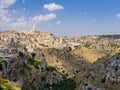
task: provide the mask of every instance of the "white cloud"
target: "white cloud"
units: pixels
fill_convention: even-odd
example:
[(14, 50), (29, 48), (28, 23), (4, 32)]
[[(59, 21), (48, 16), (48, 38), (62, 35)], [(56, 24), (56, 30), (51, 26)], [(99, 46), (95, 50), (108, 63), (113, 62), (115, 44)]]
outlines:
[(13, 13), (17, 13), (17, 11), (13, 9), (11, 12)]
[(54, 24), (58, 24), (57, 25), (62, 23), (60, 22), (62, 21), (58, 21)]
[(87, 15), (87, 12), (85, 11), (82, 13), (85, 15)]
[(94, 18), (89, 18), (88, 21), (88, 23), (96, 23), (98, 21)]
[[(13, 21), (13, 17), (10, 17), (9, 10), (0, 9), (0, 14), (1, 12), (0, 17), (0, 26), (1, 26), (7, 27), (4, 25), (7, 25), (12, 19)], [(0, 27), (0, 28), (1, 28), (2, 27)]]
[(56, 14), (51, 13), (51, 14), (44, 15), (40, 15), (32, 17), (30, 17), (30, 20), (33, 22), (37, 23), (43, 21), (48, 21), (53, 19), (56, 18)]
[(21, 26), (19, 27), (27, 25), (27, 21), (25, 17), (23, 16), (19, 18), (15, 21), (17, 22), (13, 22), (9, 24), (13, 27), (16, 27)]
[(92, 19), (92, 22), (95, 23), (96, 23), (96, 19)]
[(24, 16), (25, 8), (23, 8), (19, 13), (19, 9), (18, 11), (13, 9), (14, 10), (9, 10), (9, 7), (14, 4), (17, 0), (0, 0), (0, 27), (1, 25), (0, 30), (13, 29), (19, 30), (24, 29), (29, 29), (27, 28), (31, 29), (29, 28), (34, 24), (39, 24), (40, 22), (47, 21), (51, 20), (56, 18), (56, 14), (51, 13), (49, 14), (44, 15), (40, 14), (42, 15), (38, 15), (31, 17), (26, 17)]
[[(0, 0), (0, 14), (1, 12), (0, 17), (0, 24), (6, 24), (10, 22), (13, 18), (14, 17), (11, 17), (9, 9), (8, 11), (7, 8), (14, 4), (16, 1), (17, 0)], [(11, 12), (13, 12), (12, 10)]]
[(33, 24), (38, 24), (39, 22), (52, 20), (52, 19), (56, 18), (56, 14), (51, 13), (51, 14), (44, 15), (40, 15), (32, 17), (25, 18), (27, 17), (23, 16), (14, 20), (7, 24), (6, 28), (11, 29), (15, 29), (19, 30), (24, 29), (28, 29), (29, 28), (30, 29)]
[(49, 3), (51, 4), (46, 4), (44, 5), (44, 9), (47, 9), (49, 11), (60, 10), (64, 9), (64, 7), (60, 5), (53, 3)]
[(120, 13), (119, 13), (115, 15), (118, 16), (116, 17), (120, 18)]
[(1, 12), (0, 17), (5, 16), (8, 14), (8, 10), (0, 9), (0, 14)]
[(22, 22), (25, 23), (26, 21), (26, 17), (24, 16), (21, 17), (17, 19), (18, 22)]
[(0, 30), (12, 29), (16, 29), (20, 27), (20, 26), (24, 26), (27, 22), (25, 17), (24, 16), (20, 17), (17, 16), (21, 13), (17, 13), (19, 12), (17, 11), (13, 9), (14, 10), (9, 10), (9, 7), (13, 5), (13, 3), (14, 5), (17, 0), (0, 0), (0, 27), (1, 25)]
[(27, 8), (23, 8), (23, 11), (27, 10), (25, 9)]
[(2, 9), (7, 8), (12, 5), (17, 1), (15, 0), (0, 0), (0, 8)]
[(48, 24), (48, 26), (51, 26), (51, 24)]
[(25, 0), (22, 0), (23, 5), (25, 2)]

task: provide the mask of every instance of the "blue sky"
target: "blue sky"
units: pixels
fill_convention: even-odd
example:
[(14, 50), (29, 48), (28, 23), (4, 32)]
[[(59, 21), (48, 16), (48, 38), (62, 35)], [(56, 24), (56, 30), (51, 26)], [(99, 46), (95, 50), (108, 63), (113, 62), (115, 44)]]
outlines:
[(83, 35), (94, 35), (113, 34), (120, 34), (120, 0), (0, 0), (0, 27), (0, 31), (11, 29), (18, 30), (18, 31), (25, 30), (30, 30), (32, 27), (35, 23), (38, 31), (46, 32), (50, 32), (56, 35), (78, 35), (76, 36)]

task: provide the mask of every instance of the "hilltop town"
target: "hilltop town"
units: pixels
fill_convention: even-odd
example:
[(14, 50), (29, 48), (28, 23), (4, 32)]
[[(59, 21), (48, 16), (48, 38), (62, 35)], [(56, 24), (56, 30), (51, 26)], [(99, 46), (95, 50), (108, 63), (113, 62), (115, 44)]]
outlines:
[[(119, 90), (120, 86), (120, 35), (116, 35), (84, 36), (56, 36), (50, 33), (46, 32), (40, 32), (36, 30), (35, 25), (32, 30), (28, 31), (23, 31), (19, 32), (14, 30), (7, 30), (9, 31), (0, 32), (0, 72), (1, 80), (5, 79), (10, 81), (16, 83), (20, 89), (25, 90)], [(1, 82), (1, 88), (4, 88), (2, 84)], [(16, 90), (18, 89), (13, 89)]]

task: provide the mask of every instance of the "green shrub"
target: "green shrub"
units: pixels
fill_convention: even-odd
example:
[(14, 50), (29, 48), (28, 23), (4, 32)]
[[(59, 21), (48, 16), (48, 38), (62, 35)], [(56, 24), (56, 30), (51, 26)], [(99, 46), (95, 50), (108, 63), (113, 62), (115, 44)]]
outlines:
[(31, 53), (32, 59), (34, 59), (36, 55), (35, 53)]
[(42, 44), (38, 44), (44, 47), (50, 47), (48, 45)]
[(105, 77), (101, 79), (101, 83), (105, 83), (106, 79)]
[(39, 61), (34, 61), (32, 64), (33, 66), (37, 68), (40, 63)]
[(92, 44), (87, 43), (84, 45), (86, 48), (90, 48), (90, 45)]
[(70, 79), (67, 79), (59, 82), (55, 85), (54, 85), (52, 90), (74, 90), (76, 87), (76, 82), (75, 84), (74, 80)]
[(51, 66), (47, 66), (47, 70), (50, 71), (54, 71), (55, 69), (55, 68)]
[(5, 66), (7, 66), (7, 62), (3, 60), (0, 60), (0, 71), (2, 71), (2, 63), (5, 63)]
[(69, 52), (73, 49), (70, 47), (64, 47), (63, 50), (67, 50), (65, 51)]
[(119, 69), (119, 66), (117, 65), (115, 68), (116, 73)]
[(0, 71), (2, 71), (2, 64), (0, 62)]
[(66, 80), (61, 81), (56, 84), (50, 85), (51, 84), (46, 84), (43, 88), (42, 90), (50, 90), (50, 87), (52, 87), (52, 90), (75, 90), (76, 86), (76, 82), (75, 84), (74, 80), (70, 79), (66, 79)]
[(0, 90), (4, 90), (1, 86), (0, 89)]
[(19, 56), (22, 57), (24, 56), (23, 52), (19, 52)]
[(42, 63), (41, 62), (33, 59), (31, 57), (30, 60), (30, 64), (36, 68), (38, 68), (38, 65)]
[(41, 81), (44, 82), (46, 81), (46, 77), (42, 76), (44, 77), (41, 77)]

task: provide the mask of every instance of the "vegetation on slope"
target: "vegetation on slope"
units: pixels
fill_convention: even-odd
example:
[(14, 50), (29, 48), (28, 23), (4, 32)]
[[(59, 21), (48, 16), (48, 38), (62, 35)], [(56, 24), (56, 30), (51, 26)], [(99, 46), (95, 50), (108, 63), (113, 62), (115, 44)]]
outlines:
[(51, 85), (47, 84), (43, 89), (44, 90), (50, 90), (51, 87), (52, 89), (53, 90), (75, 90), (76, 86), (76, 84), (74, 80), (69, 78), (70, 79), (66, 79), (61, 81), (56, 84)]
[(13, 82), (12, 82), (8, 80), (2, 79), (1, 84), (2, 82), (0, 89), (1, 90), (21, 90), (19, 86)]

